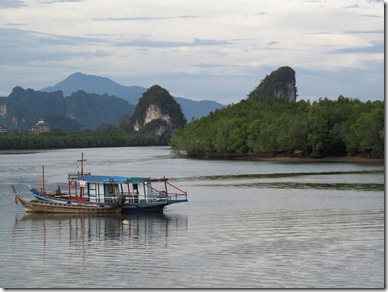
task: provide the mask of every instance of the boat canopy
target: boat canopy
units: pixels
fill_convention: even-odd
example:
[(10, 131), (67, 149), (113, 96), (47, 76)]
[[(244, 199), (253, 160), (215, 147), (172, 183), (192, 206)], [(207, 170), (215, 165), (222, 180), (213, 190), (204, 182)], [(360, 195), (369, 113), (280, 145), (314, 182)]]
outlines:
[(151, 180), (150, 178), (142, 177), (131, 177), (115, 176), (111, 176), (91, 175), (84, 175), (75, 179), (79, 181), (84, 181), (98, 183), (138, 183)]

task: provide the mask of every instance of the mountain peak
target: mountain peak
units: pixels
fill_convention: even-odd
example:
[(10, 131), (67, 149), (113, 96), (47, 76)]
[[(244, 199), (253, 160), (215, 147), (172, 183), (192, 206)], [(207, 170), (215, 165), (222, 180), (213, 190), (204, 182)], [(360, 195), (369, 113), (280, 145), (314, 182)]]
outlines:
[(268, 75), (261, 82), (248, 96), (249, 99), (253, 99), (261, 101), (273, 96), (277, 97), (282, 98), (289, 101), (296, 101), (297, 93), (295, 74), (295, 71), (291, 67), (287, 66), (283, 66), (272, 72)]
[(113, 95), (120, 98), (127, 100), (130, 104), (135, 105), (138, 101), (142, 94), (145, 90), (145, 88), (138, 86), (124, 86), (117, 83), (106, 77), (101, 77), (101, 76), (85, 74), (81, 72), (77, 72), (72, 74), (67, 77), (62, 81), (53, 86), (44, 88), (40, 90), (50, 92), (62, 89), (64, 96), (69, 96), (73, 93), (81, 89), (88, 93), (105, 94)]
[(157, 136), (169, 136), (175, 129), (183, 126), (186, 124), (186, 120), (182, 112), (181, 106), (176, 101), (167, 90), (158, 85), (154, 85), (146, 91), (140, 99), (135, 111), (129, 120), (121, 125), (129, 131), (133, 130), (139, 132), (145, 132), (152, 133)]
[[(124, 86), (117, 83), (108, 78), (79, 72), (75, 72), (68, 76), (62, 81), (53, 86), (44, 88), (39, 91), (51, 92), (61, 90), (66, 98), (81, 89), (88, 93), (95, 93), (101, 95), (106, 94), (121, 98), (129, 102), (130, 104), (135, 106), (138, 102), (140, 98), (147, 89), (139, 86)], [(206, 115), (210, 112), (223, 107), (223, 105), (214, 101), (199, 101), (199, 102), (188, 99), (177, 97), (176, 100), (181, 105), (183, 112), (187, 119), (198, 118)], [(160, 85), (153, 85), (150, 89), (156, 86), (155, 90)]]

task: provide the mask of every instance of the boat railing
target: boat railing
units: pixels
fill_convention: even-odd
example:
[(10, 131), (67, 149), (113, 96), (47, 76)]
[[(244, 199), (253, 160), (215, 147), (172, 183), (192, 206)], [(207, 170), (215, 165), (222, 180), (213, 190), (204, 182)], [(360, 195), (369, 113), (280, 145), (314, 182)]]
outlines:
[(73, 180), (78, 178), (82, 176), (80, 175), (91, 175), (91, 172), (87, 173), (82, 173), (79, 171), (76, 173), (68, 173), (68, 180), (72, 180), (73, 178)]
[(168, 194), (162, 191), (160, 192), (155, 192), (149, 193), (145, 198), (144, 196), (140, 196), (136, 193), (132, 192), (126, 198), (129, 202), (130, 203), (148, 203), (161, 202), (178, 201), (182, 201), (187, 200), (187, 194), (177, 193), (168, 193)]
[[(170, 200), (175, 198), (175, 200), (181, 199), (181, 198), (185, 197), (186, 201), (187, 199), (187, 192), (181, 189), (170, 183), (169, 183), (167, 178), (163, 178), (161, 179), (155, 179), (152, 181), (163, 181), (165, 185), (165, 190), (159, 190), (155, 188), (151, 185), (144, 183), (145, 187), (151, 190), (153, 196), (164, 197), (166, 197), (170, 199)], [(175, 193), (168, 191), (168, 186), (169, 186), (180, 192), (181, 193)]]

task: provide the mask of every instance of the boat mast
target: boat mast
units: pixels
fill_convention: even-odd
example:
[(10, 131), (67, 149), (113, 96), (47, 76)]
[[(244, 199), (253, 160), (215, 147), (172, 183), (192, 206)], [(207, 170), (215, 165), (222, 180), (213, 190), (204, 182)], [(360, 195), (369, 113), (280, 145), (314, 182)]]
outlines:
[(82, 177), (83, 175), (83, 168), (84, 162), (88, 161), (85, 159), (83, 159), (84, 155), (83, 151), (81, 154), (81, 160), (77, 160), (77, 162), (81, 162), (81, 173), (79, 173), (78, 177)]
[(45, 185), (44, 170), (44, 165), (42, 165), (42, 191), (45, 192)]

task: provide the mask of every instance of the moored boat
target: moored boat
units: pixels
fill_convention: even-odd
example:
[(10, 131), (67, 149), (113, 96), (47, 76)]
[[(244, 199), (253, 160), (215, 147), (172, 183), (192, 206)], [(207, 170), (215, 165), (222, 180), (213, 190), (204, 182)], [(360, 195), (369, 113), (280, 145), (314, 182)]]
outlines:
[(122, 205), (110, 205), (102, 204), (98, 205), (94, 204), (67, 204), (45, 201), (23, 197), (15, 194), (15, 200), (18, 200), (24, 207), (27, 213), (33, 212), (36, 213), (85, 213), (89, 214), (116, 213), (120, 213), (122, 209)]
[(54, 192), (46, 192), (44, 182), (44, 168), (42, 168), (42, 186), (39, 190), (30, 186), (30, 190), (37, 200), (45, 202), (66, 205), (73, 205), (77, 206), (88, 205), (102, 206), (116, 205), (121, 206), (121, 212), (163, 212), (164, 207), (176, 203), (187, 202), (187, 193), (170, 183), (166, 177), (158, 178), (127, 176), (92, 175), (91, 173), (84, 173), (83, 168), (85, 160), (82, 153), (81, 160), (77, 161), (81, 163), (81, 170), (74, 174), (68, 174), (67, 183), (67, 192), (62, 192), (60, 185)]

